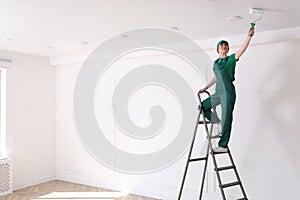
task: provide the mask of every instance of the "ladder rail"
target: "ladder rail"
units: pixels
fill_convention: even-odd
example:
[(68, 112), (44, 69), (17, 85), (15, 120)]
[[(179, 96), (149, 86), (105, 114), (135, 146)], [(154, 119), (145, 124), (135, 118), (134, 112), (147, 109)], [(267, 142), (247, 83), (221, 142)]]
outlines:
[(187, 163), (185, 167), (184, 174), (181, 184), (180, 191), (179, 190), (178, 200), (180, 200), (183, 190), (184, 184), (186, 177), (187, 171), (189, 166), (189, 162), (191, 157), (192, 151), (194, 144), (195, 140), (198, 127), (198, 123), (200, 118), (201, 112), (199, 111), (197, 119), (197, 122), (195, 127), (194, 132), (193, 138), (190, 146), (189, 155), (188, 153)]
[[(207, 137), (208, 143), (208, 147), (211, 151), (211, 156), (212, 154), (213, 161), (215, 168), (217, 168), (217, 164), (216, 159), (214, 155), (213, 150), (211, 139), (211, 133), (209, 133), (209, 132), (206, 120), (204, 115), (204, 111), (202, 105), (200, 94), (198, 92), (198, 98), (201, 103), (200, 106), (201, 104), (201, 111), (203, 118), (203, 119), (205, 130)], [(216, 171), (217, 178), (220, 185), (221, 194), (224, 200), (226, 199), (225, 197), (225, 193), (222, 187), (221, 186), (221, 179), (220, 175), (218, 171)], [(201, 187), (203, 187), (204, 182), (202, 182)], [(216, 112), (214, 107), (214, 112)], [(208, 91), (207, 93), (209, 94)], [(201, 195), (202, 197), (202, 192)], [(213, 127), (213, 124), (212, 125)]]
[[(208, 162), (208, 160), (205, 162), (204, 167), (203, 173), (202, 175), (202, 179), (201, 183), (200, 190), (199, 200), (203, 200), (202, 199), (204, 188), (204, 186), (206, 174)], [(209, 155), (210, 148), (209, 143), (208, 145), (207, 143), (206, 154), (207, 159), (208, 159)], [(211, 134), (213, 129), (213, 124), (211, 124), (210, 130), (210, 134), (209, 134), (211, 138)]]
[(215, 170), (217, 177), (219, 185), (219, 186), (223, 200), (226, 200), (225, 193), (221, 183), (222, 183), (220, 174), (218, 170), (217, 169), (217, 163), (214, 152), (212, 150), (211, 153), (212, 156), (215, 169)]
[[(199, 92), (198, 94), (198, 98), (201, 106), (200, 111), (203, 117), (203, 121), (205, 129), (206, 134), (207, 136), (208, 142), (208, 146), (211, 147), (212, 147), (212, 145), (210, 137), (211, 137), (208, 129), (207, 122), (204, 115), (204, 112), (201, 99), (200, 94)], [(210, 93), (206, 91), (204, 92), (208, 94), (208, 96), (210, 96)]]
[[(207, 120), (205, 119), (203, 107), (201, 99), (200, 93), (198, 93), (198, 98), (200, 105), (201, 106), (200, 111), (203, 117), (203, 122), (205, 129), (207, 140), (208, 142), (206, 151), (206, 155), (207, 159), (204, 165), (204, 171), (203, 169), (202, 179), (201, 183), (200, 190), (199, 200), (201, 200), (203, 195), (205, 179), (206, 175), (207, 168), (208, 162), (209, 152), (212, 147), (211, 140), (212, 139), (210, 139), (213, 127), (213, 124), (211, 124), (210, 131), (208, 129)], [(210, 96), (210, 93), (207, 91), (204, 92), (209, 96)]]
[(239, 175), (236, 167), (232, 156), (230, 152), (230, 151), (228, 152), (229, 156), (232, 166), (234, 166), (234, 172), (239, 183), (240, 183), (239, 185), (242, 192), (245, 198), (248, 199), (244, 188), (240, 177)]
[[(194, 130), (193, 137), (190, 147), (188, 156), (187, 161), (187, 163), (185, 167), (183, 178), (181, 183), (180, 190), (178, 196), (178, 200), (180, 200), (182, 195), (184, 185), (188, 168), (189, 167), (189, 163), (191, 158), (192, 151), (196, 137), (198, 128), (198, 126), (201, 114), (203, 115), (203, 108), (201, 100), (200, 93), (198, 93), (198, 98), (200, 103), (200, 107), (197, 118), (196, 125)], [(205, 158), (206, 158), (205, 164), (205, 168), (203, 173), (205, 174), (206, 173), (207, 163), (208, 158), (209, 154), (207, 154)], [(204, 92), (209, 96), (210, 96), (210, 93), (207, 91)], [(204, 119), (205, 126), (207, 126), (206, 122)], [(203, 180), (203, 182), (205, 178), (204, 176)], [(202, 189), (201, 192), (202, 194)], [(202, 185), (201, 187), (203, 187)]]

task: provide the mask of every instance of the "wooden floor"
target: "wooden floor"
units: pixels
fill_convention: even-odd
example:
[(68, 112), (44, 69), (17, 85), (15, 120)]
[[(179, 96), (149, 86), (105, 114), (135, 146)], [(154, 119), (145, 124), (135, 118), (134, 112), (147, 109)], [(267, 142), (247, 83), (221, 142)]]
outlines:
[(0, 197), (0, 200), (72, 200), (70, 199), (79, 200), (158, 200), (152, 198), (139, 196), (130, 194), (126, 195), (116, 191), (107, 190), (95, 187), (72, 183), (58, 180), (48, 182), (15, 191), (9, 195)]

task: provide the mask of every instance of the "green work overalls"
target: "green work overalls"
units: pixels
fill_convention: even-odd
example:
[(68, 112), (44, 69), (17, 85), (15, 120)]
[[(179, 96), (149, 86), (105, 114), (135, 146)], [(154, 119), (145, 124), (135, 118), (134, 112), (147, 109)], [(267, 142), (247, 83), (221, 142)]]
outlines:
[[(219, 146), (222, 147), (227, 148), (230, 137), (231, 130), (233, 118), (233, 113), (236, 96), (235, 88), (233, 84), (234, 76), (230, 77), (228, 67), (228, 57), (226, 58), (217, 59), (214, 63), (213, 71), (216, 77), (216, 89), (215, 93), (205, 100), (203, 101), (203, 105), (204, 113), (205, 117), (213, 123), (217, 123), (221, 121), (218, 117), (211, 109), (216, 107), (217, 105), (221, 104), (221, 109), (222, 113), (221, 117), (222, 127), (222, 134), (221, 138), (219, 142)], [(231, 60), (235, 63), (229, 63), (235, 67), (236, 62), (235, 57)], [(235, 54), (230, 55), (235, 56)]]

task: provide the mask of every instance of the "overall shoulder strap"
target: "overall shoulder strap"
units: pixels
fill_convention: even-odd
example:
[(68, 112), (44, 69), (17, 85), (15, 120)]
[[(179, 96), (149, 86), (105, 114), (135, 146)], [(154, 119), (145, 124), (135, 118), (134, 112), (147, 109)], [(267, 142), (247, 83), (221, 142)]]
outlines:
[[(226, 59), (226, 64), (228, 62), (229, 56), (227, 56)], [(219, 57), (216, 61), (215, 59), (215, 63), (218, 63), (220, 58)]]

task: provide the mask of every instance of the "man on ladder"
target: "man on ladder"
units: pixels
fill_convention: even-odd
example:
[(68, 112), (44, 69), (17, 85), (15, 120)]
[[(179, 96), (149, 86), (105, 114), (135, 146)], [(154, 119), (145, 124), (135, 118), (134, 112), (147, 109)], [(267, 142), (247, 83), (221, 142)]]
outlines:
[[(213, 148), (214, 152), (226, 152), (228, 147), (228, 143), (230, 138), (233, 116), (232, 115), (236, 98), (235, 86), (234, 86), (233, 82), (235, 79), (235, 71), (236, 63), (246, 50), (254, 33), (254, 28), (249, 28), (248, 35), (244, 43), (240, 49), (235, 53), (234, 53), (229, 56), (227, 54), (229, 50), (229, 46), (228, 41), (222, 40), (217, 43), (217, 51), (219, 55), (218, 59), (214, 61), (213, 72), (214, 70), (214, 75), (210, 82), (203, 88), (198, 92), (202, 93), (216, 83), (216, 88), (215, 93), (202, 102), (205, 117), (213, 124), (218, 124), (218, 133), (221, 137), (217, 147)], [(221, 103), (222, 116), (221, 114), (221, 121), (218, 117), (211, 109), (215, 107)]]
[[(209, 155), (209, 152), (211, 152), (213, 162), (219, 185), (221, 191), (222, 199), (226, 200), (224, 189), (230, 187), (239, 186), (241, 190), (243, 197), (238, 200), (248, 200), (242, 183), (235, 165), (230, 151), (228, 147), (228, 144), (230, 136), (232, 123), (232, 114), (234, 107), (236, 97), (235, 88), (233, 84), (235, 71), (236, 62), (243, 54), (246, 50), (254, 33), (254, 28), (251, 27), (244, 43), (240, 49), (235, 53), (228, 56), (229, 46), (227, 41), (222, 40), (217, 43), (217, 50), (219, 57), (214, 63), (213, 69), (214, 73), (214, 77), (212, 79), (204, 88), (200, 89), (198, 96), (200, 104), (199, 108), (199, 112), (189, 152), (178, 196), (178, 200), (181, 200), (184, 185), (189, 165), (192, 162), (204, 161), (204, 167), (200, 191), (200, 200), (202, 199), (203, 189)], [(195, 158), (191, 158), (193, 147), (197, 132), (198, 124), (204, 125), (208, 141), (208, 144), (205, 157)], [(237, 180), (229, 183), (222, 183), (220, 172), (227, 170), (233, 170), (234, 173)], [(216, 158), (219, 154), (224, 154), (229, 155), (230, 165), (222, 167), (218, 166)], [(213, 124), (218, 124), (221, 128), (217, 137), (212, 136)], [(211, 97), (206, 90), (216, 83), (216, 91)], [(221, 104), (222, 113), (221, 120), (218, 117), (215, 111), (216, 106)], [(213, 149), (211, 139), (212, 139), (221, 137), (217, 147)], [(205, 92), (210, 96), (202, 102), (201, 101), (200, 93), (202, 93)], [(207, 123), (211, 123), (211, 127), (210, 132), (208, 129)], [(201, 114), (204, 120), (199, 121)]]

